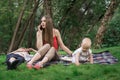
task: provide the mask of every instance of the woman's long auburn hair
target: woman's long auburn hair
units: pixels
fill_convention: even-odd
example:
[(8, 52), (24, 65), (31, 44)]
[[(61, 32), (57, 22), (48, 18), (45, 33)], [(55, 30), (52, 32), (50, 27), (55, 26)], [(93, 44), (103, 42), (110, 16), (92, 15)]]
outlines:
[(43, 42), (48, 43), (52, 46), (53, 46), (53, 25), (52, 18), (48, 15), (44, 15), (46, 16), (42, 16), (46, 18), (46, 27), (47, 28), (43, 29)]

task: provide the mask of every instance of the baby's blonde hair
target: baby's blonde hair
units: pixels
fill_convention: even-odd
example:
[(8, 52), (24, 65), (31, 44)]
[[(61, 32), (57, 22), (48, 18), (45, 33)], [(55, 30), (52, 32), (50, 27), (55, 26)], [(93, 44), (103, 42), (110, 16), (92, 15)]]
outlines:
[(81, 45), (82, 49), (86, 51), (88, 49), (91, 47), (91, 39), (89, 38), (84, 38), (82, 41)]

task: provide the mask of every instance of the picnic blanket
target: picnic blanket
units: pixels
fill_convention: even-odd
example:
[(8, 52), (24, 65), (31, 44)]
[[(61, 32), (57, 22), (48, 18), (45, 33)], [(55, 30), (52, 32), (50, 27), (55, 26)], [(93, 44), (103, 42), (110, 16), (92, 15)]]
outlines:
[[(104, 52), (94, 53), (93, 54), (93, 58), (94, 64), (114, 64), (118, 62), (118, 59), (113, 56), (109, 51), (102, 51)], [(60, 58), (60, 60), (52, 61), (48, 62), (42, 66), (44, 67), (51, 66), (49, 65), (61, 63), (62, 64), (65, 66), (67, 66), (71, 64), (72, 62), (72, 57), (71, 57), (68, 55), (61, 55)], [(85, 62), (85, 64), (87, 63), (89, 62)]]
[[(112, 55), (109, 51), (102, 51), (104, 52), (94, 53), (93, 54), (93, 59), (94, 63), (99, 64), (113, 64), (118, 62), (118, 59), (113, 56)], [(72, 57), (66, 56), (62, 56), (61, 55), (60, 60), (67, 62), (71, 62), (72, 61)]]
[(104, 52), (94, 53), (93, 56), (94, 63), (105, 64), (113, 64), (118, 62), (118, 59), (113, 56), (109, 51), (102, 51)]

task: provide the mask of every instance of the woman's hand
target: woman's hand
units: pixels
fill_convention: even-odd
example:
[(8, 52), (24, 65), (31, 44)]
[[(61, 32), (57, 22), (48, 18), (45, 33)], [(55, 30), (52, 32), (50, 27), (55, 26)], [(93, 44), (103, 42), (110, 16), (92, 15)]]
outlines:
[(38, 31), (41, 32), (42, 32), (42, 25), (40, 25), (42, 24), (38, 25)]

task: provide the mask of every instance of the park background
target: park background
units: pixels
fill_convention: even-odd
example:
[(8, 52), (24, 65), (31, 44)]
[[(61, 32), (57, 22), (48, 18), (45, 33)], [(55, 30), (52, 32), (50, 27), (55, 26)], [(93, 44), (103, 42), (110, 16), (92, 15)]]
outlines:
[[(78, 48), (81, 41), (84, 37), (90, 37), (92, 41), (92, 46), (93, 52), (97, 52), (101, 51), (108, 50), (117, 58), (120, 59), (120, 5), (120, 0), (1, 0), (0, 3), (0, 63), (4, 62), (5, 58), (5, 54), (16, 49), (20, 47), (30, 47), (35, 48), (37, 26), (39, 25), (41, 17), (44, 15), (50, 15), (52, 18), (55, 28), (59, 29), (64, 43), (69, 48), (74, 51), (77, 47)], [(15, 78), (14, 80), (36, 80), (69, 80), (77, 80), (75, 79), (84, 80), (116, 80), (120, 79), (119, 75), (117, 74), (120, 74), (120, 70), (119, 69), (120, 65), (118, 61), (118, 64), (110, 65), (95, 65), (97, 64), (92, 65), (88, 64), (89, 65), (82, 65), (78, 67), (77, 67), (73, 65), (67, 66), (67, 67), (60, 64), (59, 65), (54, 65), (42, 70), (38, 71), (28, 71), (25, 66), (25, 64), (21, 65), (18, 71), (5, 71), (5, 65), (0, 66), (0, 79), (5, 80), (13, 80), (13, 78)], [(60, 51), (60, 53), (64, 53), (65, 52)]]

